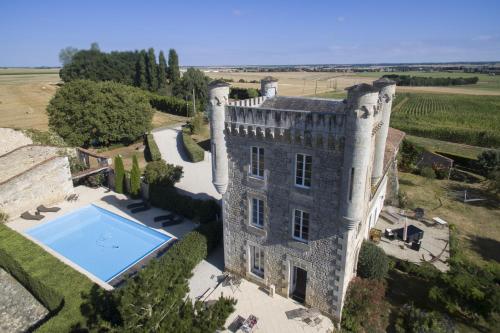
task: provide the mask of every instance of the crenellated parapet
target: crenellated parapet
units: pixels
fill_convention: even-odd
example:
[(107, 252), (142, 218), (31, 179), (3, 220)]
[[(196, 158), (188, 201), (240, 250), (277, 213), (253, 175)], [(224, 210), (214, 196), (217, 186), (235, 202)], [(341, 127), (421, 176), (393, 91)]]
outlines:
[(250, 98), (251, 99), (238, 100), (230, 102), (228, 105), (232, 106), (236, 106), (255, 107), (260, 107), (267, 97), (265, 96), (258, 96), (260, 97)]
[(345, 117), (342, 111), (332, 112), (315, 112), (288, 110), (266, 109), (255, 107), (250, 107), (231, 105), (226, 106), (225, 121), (225, 130), (227, 135), (251, 136), (265, 139), (278, 140), (289, 143), (331, 150), (339, 150), (343, 149), (344, 139), (344, 129)]

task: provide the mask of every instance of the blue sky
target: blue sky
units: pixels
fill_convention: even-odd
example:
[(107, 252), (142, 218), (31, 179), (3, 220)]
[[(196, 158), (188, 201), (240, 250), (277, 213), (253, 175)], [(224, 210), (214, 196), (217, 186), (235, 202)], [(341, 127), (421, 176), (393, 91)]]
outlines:
[(91, 42), (98, 42), (102, 50), (129, 50), (153, 47), (157, 50), (175, 48), (179, 54), (181, 65), (287, 64), (413, 62), (481, 61), (500, 61), (500, 0), (463, 0), (374, 1), (363, 0), (353, 1), (280, 1), (238, 0), (198, 1), (191, 0), (177, 1), (96, 1), (92, 0), (70, 1), (0, 1), (0, 66), (24, 66), (59, 65), (58, 54), (62, 47), (89, 48)]

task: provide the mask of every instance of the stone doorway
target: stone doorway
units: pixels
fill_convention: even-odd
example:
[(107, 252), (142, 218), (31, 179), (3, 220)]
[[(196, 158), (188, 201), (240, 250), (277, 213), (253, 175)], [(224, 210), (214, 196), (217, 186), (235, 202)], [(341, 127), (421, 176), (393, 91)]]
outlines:
[(305, 302), (306, 295), (307, 277), (307, 271), (299, 267), (293, 266), (292, 272), (291, 282), (292, 280), (291, 287), (291, 298), (301, 303)]

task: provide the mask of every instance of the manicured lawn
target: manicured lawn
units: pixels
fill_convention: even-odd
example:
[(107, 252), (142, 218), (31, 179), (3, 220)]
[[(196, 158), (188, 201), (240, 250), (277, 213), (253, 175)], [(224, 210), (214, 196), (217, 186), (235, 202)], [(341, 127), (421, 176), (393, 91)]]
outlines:
[(86, 277), (60, 261), (37, 245), (16, 232), (4, 225), (0, 225), (0, 249), (6, 252), (17, 261), (20, 266), (31, 276), (62, 295), (64, 299), (64, 305), (60, 311), (53, 317), (46, 322), (39, 328), (38, 332), (69, 332), (72, 326), (82, 323), (84, 319), (80, 311), (80, 306), (83, 302), (82, 293), (89, 293), (94, 284)]
[(306, 96), (309, 97), (330, 98), (335, 99), (343, 99), (347, 97), (347, 95), (346, 91), (345, 91), (339, 90), (341, 91), (330, 91), (328, 92), (320, 93), (316, 95)]

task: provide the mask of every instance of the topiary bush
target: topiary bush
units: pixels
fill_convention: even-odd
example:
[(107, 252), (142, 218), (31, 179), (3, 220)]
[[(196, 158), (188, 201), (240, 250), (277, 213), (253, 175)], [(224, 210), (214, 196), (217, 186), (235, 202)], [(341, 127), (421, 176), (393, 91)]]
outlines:
[(0, 248), (0, 267), (2, 268), (15, 278), (20, 283), (43, 305), (51, 312), (57, 312), (63, 305), (63, 297), (51, 288), (45, 285), (34, 277), (29, 275), (12, 257)]
[(147, 154), (148, 160), (153, 161), (161, 160), (161, 153), (156, 143), (152, 134), (147, 134), (146, 136), (146, 140)]
[(193, 162), (199, 162), (204, 160), (204, 151), (191, 137), (189, 131), (189, 129), (185, 128), (184, 128), (182, 132), (182, 140), (184, 148), (187, 154), (190, 161)]
[(386, 277), (389, 267), (389, 259), (385, 253), (381, 248), (377, 246), (373, 243), (366, 241), (362, 245), (359, 255), (357, 269), (357, 273), (360, 277), (369, 279), (380, 280), (384, 279)]
[(172, 164), (168, 164), (162, 160), (157, 160), (159, 161), (154, 161), (147, 164), (144, 174), (146, 182), (151, 185), (155, 184), (169, 187), (173, 186), (179, 181), (183, 174), (183, 168), (180, 166), (176, 166)]
[(124, 168), (123, 161), (120, 155), (119, 155), (115, 157), (114, 161), (115, 187), (115, 192), (120, 193), (124, 193), (125, 187), (125, 172)]
[(137, 197), (138, 197), (140, 193), (141, 181), (140, 176), (141, 178), (141, 174), (138, 162), (137, 156), (135, 154), (133, 157), (133, 161), (132, 168), (130, 174), (130, 192), (132, 196)]

